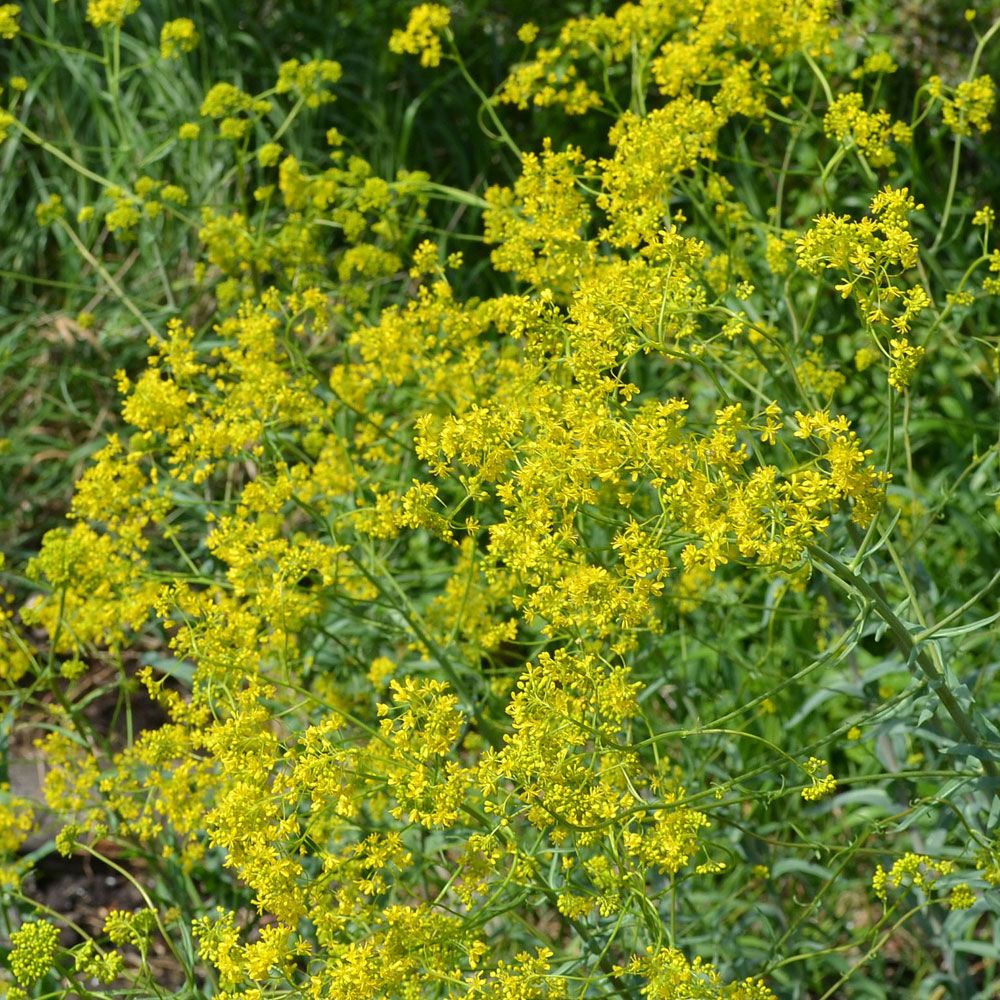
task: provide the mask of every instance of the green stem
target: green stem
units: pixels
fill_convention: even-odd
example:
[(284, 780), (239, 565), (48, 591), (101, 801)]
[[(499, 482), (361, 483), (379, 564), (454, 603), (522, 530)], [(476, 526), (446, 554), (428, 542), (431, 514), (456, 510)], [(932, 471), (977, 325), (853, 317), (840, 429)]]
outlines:
[(158, 332), (122, 289), (115, 279), (90, 252), (83, 243), (77, 234), (65, 220), (59, 220), (60, 226), (69, 237), (80, 254), (101, 277), (119, 300), (149, 334), (154, 337), (159, 337)]
[[(919, 648), (910, 632), (894, 611), (879, 589), (851, 571), (845, 564), (816, 544), (810, 544), (809, 550), (851, 594), (862, 595), (869, 602), (889, 628), (901, 653), (909, 660), (915, 662), (929, 682), (931, 687), (967, 742), (976, 747), (981, 747), (981, 740), (972, 721), (948, 686), (944, 675), (925, 652)], [(992, 760), (981, 760), (985, 773), (992, 778), (998, 777), (998, 772)]]
[(961, 137), (957, 134), (954, 140), (949, 182), (941, 218), (935, 238), (929, 249), (931, 253), (935, 252), (941, 244), (950, 216), (957, 184), (961, 147)]
[(185, 971), (190, 975), (185, 962), (177, 950), (161, 918), (159, 911), (152, 901), (145, 889), (129, 871), (89, 845), (79, 841), (74, 841), (74, 847), (90, 855), (121, 875), (138, 893), (148, 909), (153, 915), (157, 928), (166, 945)]
[(61, 160), (79, 174), (93, 181), (104, 188), (114, 187), (112, 181), (93, 172), (81, 164), (57, 147), (43, 139), (20, 120), (15, 119), (14, 124), (23, 136), (43, 150)]
[(451, 55), (465, 81), (481, 101), (481, 106), (489, 117), (497, 131), (498, 136), (511, 150), (520, 162), (523, 155), (494, 109), (493, 103), (470, 74), (455, 44), (453, 37), (449, 31), (447, 35), (452, 51)]

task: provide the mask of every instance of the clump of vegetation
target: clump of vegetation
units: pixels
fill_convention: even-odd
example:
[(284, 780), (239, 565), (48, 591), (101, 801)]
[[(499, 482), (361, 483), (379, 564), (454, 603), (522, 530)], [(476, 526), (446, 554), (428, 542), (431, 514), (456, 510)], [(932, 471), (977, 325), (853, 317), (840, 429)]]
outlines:
[[(557, 4), (544, 25), (478, 6), (394, 5), (394, 29), (342, 12), (372, 46), (368, 63), (309, 32), (311, 7), (264, 14), (283, 26), (278, 66), (216, 41), (222, 9), (176, 18), (137, 0), (0, 8), (8, 62), (0, 155), (31, 164), (9, 196), (32, 208), (31, 235), (6, 245), (5, 463), (19, 504), (6, 514), (0, 644), (7, 774), (0, 804), (0, 909), (9, 941), (7, 996), (26, 996), (668, 998), (990, 997), (998, 975), (998, 637), (1000, 340), (990, 321), (1000, 287), (992, 185), (995, 21), (968, 11), (962, 57), (935, 68), (877, 2), (842, 11), (830, 0), (636, 0), (607, 11)], [(122, 896), (77, 918), (45, 885), (71, 865), (119, 878)], [(87, 109), (76, 121), (54, 112), (69, 92)]]

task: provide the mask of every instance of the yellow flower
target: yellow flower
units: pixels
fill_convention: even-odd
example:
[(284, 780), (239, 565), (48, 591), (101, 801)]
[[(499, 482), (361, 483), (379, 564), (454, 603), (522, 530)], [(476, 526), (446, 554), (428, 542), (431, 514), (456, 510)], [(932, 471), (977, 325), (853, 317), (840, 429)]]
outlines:
[(140, 0), (88, 0), (86, 18), (95, 28), (110, 27), (121, 27), (126, 17), (136, 12), (140, 5)]
[(384, 688), (388, 680), (396, 670), (396, 663), (387, 657), (379, 657), (372, 661), (368, 674), (369, 679), (376, 688)]
[[(951, 874), (955, 868), (954, 862), (947, 860), (935, 860), (928, 856), (907, 852), (893, 864), (888, 872), (880, 865), (876, 867), (872, 882), (874, 893), (884, 904), (887, 900), (889, 889), (910, 886), (916, 887), (929, 894), (933, 891), (938, 880), (943, 876)], [(961, 903), (967, 896), (962, 890), (963, 886), (956, 886), (959, 891), (958, 899)]]
[(0, 142), (3, 142), (7, 137), (11, 127), (17, 120), (14, 116), (5, 110), (0, 109)]
[(968, 909), (975, 905), (977, 897), (974, 891), (965, 883), (961, 883), (953, 887), (947, 899), (947, 904), (951, 910), (964, 909)]
[(903, 393), (911, 383), (919, 363), (925, 352), (923, 347), (913, 345), (904, 338), (891, 340), (890, 345), (891, 366), (888, 380), (890, 385), (898, 392)]
[(59, 935), (58, 930), (54, 925), (45, 921), (34, 921), (22, 924), (19, 928), (11, 933), (10, 938), (13, 947), (9, 956), (10, 967), (21, 986), (30, 987), (40, 980), (52, 967), (57, 952)]
[(868, 112), (863, 109), (864, 99), (860, 93), (853, 92), (838, 97), (828, 110), (823, 123), (825, 133), (841, 141), (850, 139), (874, 167), (890, 166), (895, 162), (896, 154), (889, 144), (892, 141), (908, 146), (912, 138), (910, 127), (902, 122), (893, 122), (888, 113), (884, 111)]
[(992, 226), (995, 221), (995, 212), (992, 206), (986, 205), (979, 209), (974, 215), (972, 221), (972, 225)]
[(341, 65), (333, 60), (326, 59), (301, 62), (296, 58), (282, 63), (275, 89), (277, 93), (293, 93), (303, 100), (307, 107), (316, 108), (334, 100), (334, 96), (329, 87), (338, 81), (342, 74)]
[(163, 59), (178, 59), (185, 53), (192, 51), (197, 45), (199, 41), (199, 36), (194, 22), (188, 18), (179, 18), (167, 22), (163, 25), (160, 35), (160, 54)]
[(42, 226), (49, 225), (65, 216), (65, 209), (60, 195), (53, 193), (43, 202), (36, 206), (35, 213), (38, 223)]
[(277, 163), (281, 156), (282, 152), (282, 147), (277, 143), (271, 142), (263, 145), (258, 148), (256, 153), (258, 161), (262, 167), (270, 167)]
[(802, 765), (811, 779), (811, 784), (801, 791), (802, 798), (807, 801), (816, 801), (834, 793), (837, 786), (836, 779), (830, 774), (820, 774), (829, 767), (827, 761), (811, 757)]
[(441, 4), (429, 3), (421, 3), (411, 10), (406, 28), (393, 31), (389, 41), (389, 50), (398, 54), (420, 55), (421, 66), (434, 67), (439, 66), (443, 53), (440, 36), (447, 30), (451, 20), (450, 10)]
[(526, 22), (517, 30), (517, 36), (520, 41), (527, 45), (535, 41), (539, 33), (539, 29), (537, 25), (531, 22)]
[(974, 131), (983, 134), (990, 130), (992, 124), (990, 120), (995, 105), (996, 95), (996, 87), (990, 75), (981, 75), (973, 80), (960, 83), (955, 90), (953, 96), (945, 99), (942, 112), (944, 122), (956, 135), (971, 136)]
[(0, 38), (10, 40), (16, 37), (20, 31), (20, 25), (18, 19), (21, 13), (21, 8), (19, 4), (4, 4), (0, 6)]

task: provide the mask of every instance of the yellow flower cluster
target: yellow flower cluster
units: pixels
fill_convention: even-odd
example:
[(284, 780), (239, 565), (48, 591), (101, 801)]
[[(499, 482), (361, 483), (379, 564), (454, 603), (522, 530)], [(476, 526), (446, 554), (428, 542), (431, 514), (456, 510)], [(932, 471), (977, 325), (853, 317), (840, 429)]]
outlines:
[(574, 286), (594, 254), (586, 233), (593, 214), (588, 200), (579, 186), (585, 173), (597, 169), (574, 147), (556, 153), (547, 139), (540, 154), (530, 153), (524, 155), (519, 176), (512, 187), (491, 186), (485, 193), (484, 234), (486, 241), (494, 246), (490, 259), (497, 270), (516, 274), (521, 280), (554, 291), (564, 291)]
[(867, 55), (861, 65), (851, 72), (852, 79), (858, 79), (867, 76), (895, 73), (899, 67), (889, 51), (883, 50)]
[(628, 974), (641, 976), (647, 981), (642, 993), (652, 1000), (687, 1000), (694, 997), (717, 998), (721, 1000), (775, 1000), (775, 995), (760, 979), (749, 979), (739, 982), (725, 982), (714, 967), (699, 957), (691, 961), (677, 948), (656, 948), (650, 947), (645, 954), (632, 958), (621, 970)]
[(10, 796), (7, 789), (0, 789), (5, 801), (0, 806), (0, 854), (5, 856), (14, 854), (33, 830), (34, 811), (27, 800)]
[(981, 873), (983, 879), (992, 887), (1000, 886), (1000, 843), (994, 840), (989, 843), (977, 853), (976, 866)]
[(274, 91), (279, 94), (292, 93), (304, 102), (307, 107), (316, 108), (334, 100), (334, 96), (327, 87), (339, 81), (342, 74), (342, 67), (335, 61), (326, 59), (301, 62), (297, 59), (292, 59), (281, 64)]
[(65, 207), (63, 203), (61, 195), (54, 193), (49, 195), (47, 199), (36, 206), (35, 212), (36, 220), (40, 226), (45, 226), (50, 225), (60, 219), (65, 215)]
[(828, 762), (811, 756), (803, 765), (811, 780), (811, 784), (802, 790), (802, 798), (808, 801), (817, 801), (832, 794), (836, 791), (836, 780), (832, 774), (820, 774), (828, 768)]
[[(873, 892), (883, 903), (887, 903), (890, 890), (913, 886), (930, 895), (935, 891), (938, 880), (955, 872), (955, 863), (948, 860), (936, 860), (926, 855), (908, 852), (895, 862), (888, 871), (878, 864), (872, 879)], [(967, 883), (960, 883), (953, 886), (945, 900), (950, 909), (967, 909), (974, 905), (977, 897)]]
[(873, 167), (887, 167), (895, 163), (896, 155), (888, 143), (894, 141), (902, 145), (908, 145), (912, 140), (912, 128), (903, 122), (893, 122), (886, 111), (869, 112), (864, 110), (864, 100), (862, 94), (853, 92), (838, 97), (827, 111), (823, 124), (824, 133), (843, 142), (849, 138)]
[[(992, 124), (990, 120), (995, 106), (996, 96), (996, 88), (991, 76), (982, 75), (972, 80), (963, 81), (956, 87), (951, 95), (943, 98), (942, 116), (945, 123), (957, 136), (971, 136), (973, 132), (984, 133), (989, 132)], [(930, 82), (932, 93), (941, 93), (943, 88), (939, 78), (933, 77)]]
[(112, 27), (119, 28), (123, 25), (126, 18), (137, 11), (140, 5), (140, 0), (88, 0), (86, 15), (88, 21), (96, 28)]
[(111, 951), (104, 953), (99, 952), (92, 941), (87, 940), (74, 951), (74, 965), (77, 973), (102, 985), (108, 985), (115, 981), (122, 973), (125, 965), (122, 955), (117, 951)]
[(162, 27), (160, 35), (160, 54), (163, 59), (178, 59), (182, 55), (191, 51), (196, 47), (199, 41), (199, 36), (193, 21), (188, 18), (179, 18), (166, 22)]
[(634, 247), (670, 224), (670, 198), (674, 193), (674, 182), (679, 175), (694, 168), (702, 160), (714, 160), (716, 137), (725, 120), (708, 102), (688, 96), (682, 96), (641, 118), (627, 111), (609, 133), (609, 141), (614, 148), (614, 157), (603, 162), (603, 192), (597, 204), (607, 212), (610, 222), (607, 234), (618, 246)]
[(911, 383), (919, 363), (925, 352), (924, 347), (914, 346), (906, 339), (892, 339), (890, 343), (890, 350), (891, 364), (888, 381), (891, 386), (899, 392), (904, 392)]
[(19, 18), (22, 12), (19, 4), (4, 4), (0, 6), (0, 38), (8, 40), (14, 39), (20, 32), (20, 25)]
[(217, 83), (206, 95), (200, 108), (201, 115), (219, 120), (219, 131), (223, 138), (235, 140), (242, 139), (249, 133), (253, 118), (267, 113), (273, 105), (267, 98), (256, 98), (229, 83)]
[(440, 64), (443, 53), (441, 42), (441, 35), (448, 30), (451, 20), (451, 14), (448, 8), (440, 4), (432, 3), (420, 3), (411, 10), (407, 24), (404, 29), (395, 30), (390, 37), (389, 48), (393, 53), (419, 56), (423, 67), (435, 67)]
[(907, 189), (886, 187), (871, 199), (869, 215), (855, 222), (847, 216), (823, 214), (796, 244), (798, 263), (804, 269), (816, 275), (830, 268), (847, 274), (836, 286), (842, 297), (856, 301), (863, 323), (873, 330), (888, 327), (900, 336), (891, 340), (891, 352), (883, 348), (883, 352), (891, 361), (889, 383), (898, 391), (903, 391), (909, 383), (924, 351), (923, 347), (914, 347), (906, 336), (919, 316), (934, 304), (923, 282), (911, 284), (906, 276), (917, 264), (919, 250), (908, 220), (910, 214), (921, 209)]
[[(714, 88), (713, 104), (726, 117), (738, 114), (761, 118), (766, 107), (765, 88), (770, 79), (771, 65), (799, 51), (820, 52), (830, 40), (829, 18), (833, 7), (829, 0), (755, 2), (744, 6), (736, 17), (729, 0), (670, 0), (640, 0), (621, 4), (614, 13), (571, 18), (563, 24), (553, 44), (537, 48), (534, 59), (514, 67), (499, 92), (499, 100), (519, 106), (561, 106), (568, 114), (581, 115), (595, 108), (643, 106), (647, 89), (654, 82), (662, 96), (680, 97), (702, 87)], [(621, 66), (632, 61), (630, 94), (616, 94), (609, 84), (611, 67)]]
[[(20, 642), (15, 627), (15, 615), (12, 607), (15, 603), (15, 597), (0, 586), (0, 679), (14, 684), (29, 670), (30, 660), (28, 653)], [(5, 557), (0, 552), (0, 570), (4, 569)], [(4, 845), (4, 839), (0, 834), (0, 845)]]
[(46, 921), (33, 921), (24, 924), (10, 935), (12, 947), (9, 957), (10, 967), (21, 986), (30, 987), (42, 979), (52, 967), (57, 952), (59, 935), (58, 930), (54, 925)]

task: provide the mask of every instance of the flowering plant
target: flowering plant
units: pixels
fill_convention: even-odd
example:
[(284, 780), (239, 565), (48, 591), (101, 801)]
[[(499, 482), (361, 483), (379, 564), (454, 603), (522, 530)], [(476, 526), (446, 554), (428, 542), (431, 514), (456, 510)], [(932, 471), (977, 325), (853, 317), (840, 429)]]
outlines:
[[(40, 802), (11, 791), (0, 810), (5, 919), (12, 925), (8, 995), (291, 997), (714, 997), (743, 1000), (935, 986), (938, 971), (989, 983), (998, 954), (974, 970), (996, 885), (997, 681), (988, 651), (996, 640), (998, 344), (984, 320), (1000, 288), (982, 158), (994, 104), (993, 81), (979, 68), (1000, 21), (978, 34), (962, 79), (903, 82), (892, 48), (863, 44), (829, 0), (641, 0), (512, 32), (523, 52), (491, 96), (457, 43), (457, 11), (419, 3), (387, 41), (392, 54), (466, 81), (499, 170), (470, 190), (438, 182), (429, 169), (381, 171), (329, 117), (348, 72), (333, 58), (288, 58), (260, 90), (222, 79), (176, 110), (164, 150), (199, 149), (226, 174), (221, 195), (164, 168), (128, 180), (41, 135), (15, 87), (1, 121), (7, 137), (97, 187), (79, 204), (67, 187), (39, 202), (37, 223), (86, 261), (147, 343), (144, 363), (116, 373), (120, 417), (75, 483), (66, 521), (46, 533), (0, 617), (0, 670), (12, 730), (30, 734), (45, 771)], [(119, 872), (141, 901), (87, 931), (37, 899), (26, 841), (41, 810), (49, 813), (49, 850)], [(102, 259), (97, 232), (145, 258), (174, 229), (196, 242), (191, 307), (154, 322)], [(109, 106), (121, 112), (124, 40), (143, 12), (133, 1), (89, 3), (85, 19), (104, 48)], [(193, 19), (162, 23), (147, 51), (183, 65), (210, 37)], [(902, 968), (895, 942), (920, 916), (938, 952)], [(40, 43), (5, 6), (0, 28), (23, 52)], [(103, 728), (90, 709), (110, 694), (115, 720)], [(945, 185), (925, 163), (944, 150)]]

